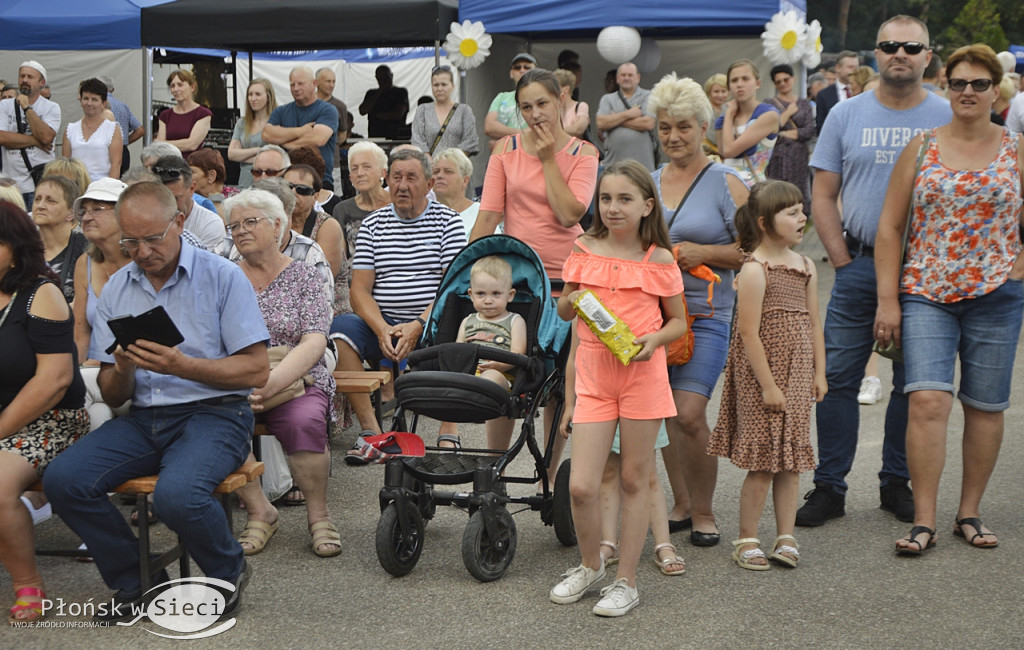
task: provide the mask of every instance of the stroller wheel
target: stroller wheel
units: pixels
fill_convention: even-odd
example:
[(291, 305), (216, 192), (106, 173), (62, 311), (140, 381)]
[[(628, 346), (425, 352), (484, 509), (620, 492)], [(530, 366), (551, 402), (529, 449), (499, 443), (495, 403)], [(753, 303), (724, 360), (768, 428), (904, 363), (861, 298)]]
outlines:
[(380, 564), (390, 574), (398, 578), (407, 574), (416, 566), (422, 550), (424, 534), (424, 524), (419, 509), (410, 501), (406, 501), (402, 506), (409, 521), (410, 530), (403, 532), (399, 517), (399, 502), (392, 502), (384, 509), (379, 520), (376, 531), (376, 551)]
[(517, 544), (517, 536), (515, 523), (510, 513), (503, 506), (494, 511), (493, 527), (495, 532), (493, 539), (488, 531), (483, 509), (478, 510), (471, 515), (462, 540), (462, 553), (465, 566), (471, 575), (482, 582), (495, 581), (503, 576), (514, 558)]
[(574, 546), (578, 543), (572, 515), (571, 504), (571, 498), (569, 490), (569, 484), (571, 468), (571, 460), (567, 459), (560, 464), (556, 477), (553, 494), (552, 514), (553, 524), (557, 539), (565, 546)]

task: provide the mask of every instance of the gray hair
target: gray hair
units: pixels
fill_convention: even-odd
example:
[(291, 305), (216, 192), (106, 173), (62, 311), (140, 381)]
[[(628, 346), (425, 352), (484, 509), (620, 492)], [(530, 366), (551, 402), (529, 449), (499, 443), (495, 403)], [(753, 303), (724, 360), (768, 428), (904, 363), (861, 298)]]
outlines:
[(294, 193), (291, 188), (289, 183), (280, 177), (266, 177), (253, 183), (252, 188), (269, 192), (277, 197), (283, 204), (286, 214), (290, 215), (293, 211), (296, 203), (296, 198)]
[(183, 159), (181, 151), (175, 146), (167, 142), (159, 141), (161, 142), (154, 142), (142, 149), (140, 157), (143, 164), (149, 168), (156, 159), (166, 156), (176, 156)]
[(107, 87), (108, 93), (114, 91), (114, 86), (112, 78), (108, 76), (101, 76), (97, 78)]
[(680, 78), (674, 72), (664, 76), (652, 89), (648, 102), (648, 110), (656, 115), (659, 111), (663, 110), (672, 118), (676, 120), (695, 118), (699, 124), (712, 128), (711, 122), (713, 114), (710, 102), (701, 85), (688, 77)]
[(378, 164), (380, 168), (386, 170), (388, 167), (388, 156), (380, 146), (375, 143), (368, 141), (360, 141), (353, 144), (348, 150), (348, 157), (351, 161), (353, 155), (361, 153), (370, 153), (374, 161)]
[(827, 83), (827, 80), (824, 74), (820, 72), (810, 74), (807, 79), (807, 85), (810, 86), (817, 82)]
[(132, 185), (141, 182), (161, 182), (160, 178), (147, 167), (140, 165), (134, 165), (127, 170), (121, 176), (121, 180), (128, 185)]
[(290, 228), (290, 220), (285, 211), (284, 205), (278, 196), (272, 192), (257, 188), (250, 188), (242, 191), (225, 200), (222, 205), (222, 211), (225, 222), (229, 221), (233, 210), (237, 208), (249, 208), (257, 211), (273, 222), (277, 245), (283, 241), (284, 236)]
[(291, 160), (289, 155), (285, 149), (277, 145), (267, 144), (260, 147), (256, 155), (258, 155), (264, 152), (271, 151), (276, 152), (282, 156), (284, 169), (292, 165)]
[(309, 66), (301, 65), (292, 68), (289, 73), (289, 77), (297, 72), (301, 72), (307, 74), (311, 80), (315, 80), (316, 77), (312, 69)]
[[(430, 161), (427, 155), (423, 152), (416, 149), (408, 148), (403, 148), (396, 151), (392, 151), (390, 166), (399, 161), (410, 160), (416, 160), (421, 164), (426, 179), (430, 179), (432, 175), (432, 170)], [(389, 166), (389, 173), (391, 167)]]
[(472, 163), (463, 151), (457, 148), (450, 148), (440, 151), (434, 158), (434, 165), (441, 161), (447, 161), (453, 164), (461, 177), (472, 176), (473, 172), (473, 168)]

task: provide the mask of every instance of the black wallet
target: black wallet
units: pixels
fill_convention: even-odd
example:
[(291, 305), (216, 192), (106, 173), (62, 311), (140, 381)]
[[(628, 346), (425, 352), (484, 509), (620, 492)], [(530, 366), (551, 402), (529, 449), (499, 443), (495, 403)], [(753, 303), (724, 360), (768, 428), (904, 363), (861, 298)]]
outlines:
[(162, 305), (136, 316), (126, 315), (113, 318), (108, 320), (108, 324), (115, 338), (114, 342), (104, 351), (108, 354), (112, 354), (119, 344), (124, 350), (138, 339), (142, 339), (155, 342), (170, 347), (175, 346), (183, 342), (184, 338)]

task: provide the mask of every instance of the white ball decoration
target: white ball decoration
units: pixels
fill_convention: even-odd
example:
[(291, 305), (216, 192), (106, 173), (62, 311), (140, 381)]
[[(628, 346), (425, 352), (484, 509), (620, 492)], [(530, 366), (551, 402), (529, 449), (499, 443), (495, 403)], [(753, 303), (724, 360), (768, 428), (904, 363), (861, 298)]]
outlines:
[(1015, 68), (1017, 63), (1016, 56), (1012, 53), (1008, 51), (1001, 51), (997, 56), (1003, 67), (1004, 72), (1012, 72)]
[(634, 57), (633, 61), (642, 75), (647, 75), (652, 73), (659, 67), (661, 60), (661, 53), (660, 48), (655, 39), (648, 37), (643, 37), (638, 54)]
[(641, 46), (641, 37), (638, 31), (632, 27), (622, 26), (611, 26), (603, 29), (599, 34), (597, 40), (597, 47), (599, 52), (605, 59), (614, 64), (621, 64), (632, 60), (639, 53)]

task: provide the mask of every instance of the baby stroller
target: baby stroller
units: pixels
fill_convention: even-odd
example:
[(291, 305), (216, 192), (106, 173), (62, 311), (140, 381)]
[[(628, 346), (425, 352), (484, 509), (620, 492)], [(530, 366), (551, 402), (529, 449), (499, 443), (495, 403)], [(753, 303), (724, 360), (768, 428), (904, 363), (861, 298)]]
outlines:
[[(516, 525), (507, 507), (513, 503), (541, 513), (542, 521), (560, 531), (572, 529), (566, 473), (562, 494), (554, 493), (546, 480), (555, 431), (543, 453), (537, 441), (535, 423), (540, 407), (554, 397), (557, 404), (554, 422), (556, 427), (563, 407), (564, 357), (568, 352), (568, 324), (558, 318), (550, 284), (539, 257), (528, 245), (510, 236), (492, 235), (470, 243), (454, 258), (439, 286), (432, 311), (418, 349), (409, 356), (410, 371), (394, 381), (398, 405), (393, 422), (394, 430), (415, 432), (418, 416), (459, 423), (479, 422), (502, 416), (523, 420), (520, 432), (507, 450), (427, 447), (423, 457), (399, 457), (387, 461), (384, 486), (379, 495), (381, 514), (376, 531), (376, 551), (382, 567), (393, 576), (403, 576), (413, 570), (423, 549), (425, 520), (432, 518), (438, 505), (452, 505), (467, 510), (471, 514), (462, 541), (462, 557), (467, 570), (481, 582), (501, 579), (514, 558), (517, 542)], [(525, 318), (528, 332), (528, 352), (525, 356), (471, 343), (455, 343), (461, 321), (474, 310), (468, 293), (471, 267), (481, 257), (498, 254), (511, 264), (515, 296), (508, 308)], [(510, 391), (473, 374), (480, 358), (513, 364), (518, 369)], [(529, 478), (504, 475), (507, 466), (525, 446), (533, 456), (535, 471)], [(505, 483), (531, 484), (539, 480), (543, 491), (535, 496), (509, 496)], [(441, 491), (434, 486), (451, 486), (472, 482), (472, 491)], [(411, 414), (411, 428), (406, 428), (407, 414)]]

